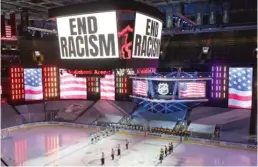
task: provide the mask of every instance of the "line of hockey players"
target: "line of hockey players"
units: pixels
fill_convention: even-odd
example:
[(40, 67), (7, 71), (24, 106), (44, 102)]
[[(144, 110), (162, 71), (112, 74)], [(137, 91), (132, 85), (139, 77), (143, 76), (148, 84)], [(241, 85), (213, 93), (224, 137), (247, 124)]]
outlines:
[(172, 142), (170, 142), (168, 148), (166, 145), (163, 151), (163, 148), (161, 148), (159, 159), (160, 163), (162, 163), (162, 162), (165, 156), (166, 157), (168, 156), (166, 155), (173, 153), (174, 147)]
[[(159, 159), (160, 163), (162, 163), (163, 159), (168, 156), (168, 155), (173, 153), (174, 147), (172, 142), (170, 142), (168, 146), (169, 147), (165, 146), (164, 149), (162, 148), (161, 147)], [(117, 152), (117, 156), (120, 157), (121, 155), (121, 147), (119, 143), (116, 150)], [(102, 152), (101, 159), (101, 165), (104, 165), (105, 163), (105, 156), (104, 152)], [(114, 160), (115, 156), (115, 150), (113, 147), (111, 150), (111, 159)], [(129, 147), (129, 142), (126, 138), (125, 145), (127, 147), (125, 147), (127, 151)]]
[[(115, 151), (117, 151), (117, 154), (116, 154), (119, 158), (121, 155), (121, 146), (119, 143), (116, 149), (112, 148), (111, 151), (111, 159), (114, 160), (115, 158)], [(104, 165), (105, 163), (105, 156), (104, 152), (102, 152), (101, 159), (101, 165)], [(129, 146), (129, 142), (126, 138), (125, 145), (125, 149), (128, 150)]]
[(91, 144), (92, 144), (96, 143), (102, 139), (114, 134), (116, 132), (116, 128), (108, 128), (110, 129), (106, 129), (95, 134), (91, 134), (89, 138), (90, 138)]

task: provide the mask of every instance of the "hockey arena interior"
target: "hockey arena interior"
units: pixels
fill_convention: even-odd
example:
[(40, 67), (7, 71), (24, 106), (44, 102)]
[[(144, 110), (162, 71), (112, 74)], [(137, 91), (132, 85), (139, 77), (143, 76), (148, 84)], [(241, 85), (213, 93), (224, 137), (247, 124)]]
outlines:
[(45, 0), (1, 0), (1, 166), (8, 166), (257, 166), (257, 16), (257, 0), (188, 0), (125, 0), (57, 0), (53, 1)]

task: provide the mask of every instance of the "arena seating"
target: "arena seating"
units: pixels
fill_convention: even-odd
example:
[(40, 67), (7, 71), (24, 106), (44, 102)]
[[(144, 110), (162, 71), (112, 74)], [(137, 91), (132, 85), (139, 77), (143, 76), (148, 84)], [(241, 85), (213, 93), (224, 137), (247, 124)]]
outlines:
[(104, 117), (100, 117), (100, 118), (96, 120), (97, 122), (106, 123), (117, 123), (115, 124), (119, 123), (119, 121), (123, 118), (121, 116), (113, 115), (107, 115), (109, 114), (105, 115)]
[(136, 104), (133, 102), (119, 101), (110, 101), (108, 102), (120, 108), (122, 111), (127, 113), (130, 114), (132, 113), (134, 108), (135, 108)]
[(101, 114), (98, 110), (94, 104), (91, 108), (90, 108), (77, 119), (75, 121), (76, 123), (85, 124), (90, 124), (94, 123), (97, 119), (101, 117)]
[(201, 106), (203, 107), (198, 107), (194, 108), (191, 112), (190, 111), (189, 118), (187, 118), (193, 122), (196, 122), (194, 121), (200, 119), (204, 118), (218, 114), (230, 111), (232, 109), (225, 108), (209, 107)]
[(141, 108), (139, 109), (132, 114), (133, 118), (133, 119), (137, 117), (140, 117), (145, 119), (146, 120), (156, 120), (169, 121), (173, 121), (177, 122), (175, 121), (183, 120), (185, 117), (186, 116), (186, 112), (185, 111), (181, 111), (177, 112), (164, 114), (162, 113), (154, 113), (150, 111), (145, 110), (144, 108)]
[(45, 120), (44, 104), (42, 103), (38, 103), (36, 104), (23, 105), (15, 106), (15, 107), (25, 118), (28, 122), (36, 122), (45, 121)]
[(129, 114), (118, 106), (108, 101), (104, 100), (99, 100), (94, 106), (98, 112), (99, 112), (101, 116), (96, 120), (95, 120), (96, 122), (107, 123), (117, 123), (125, 116), (129, 116)]
[(78, 116), (84, 112), (95, 102), (92, 101), (76, 100), (70, 100), (68, 101), (58, 101), (48, 102), (46, 107), (48, 111), (54, 110), (54, 111), (58, 110), (56, 117), (58, 120), (71, 121), (75, 120)]
[(1, 128), (5, 128), (10, 127), (15, 125), (19, 125), (23, 124), (23, 121), (20, 115), (18, 115), (12, 107), (8, 104), (2, 104), (1, 107)]

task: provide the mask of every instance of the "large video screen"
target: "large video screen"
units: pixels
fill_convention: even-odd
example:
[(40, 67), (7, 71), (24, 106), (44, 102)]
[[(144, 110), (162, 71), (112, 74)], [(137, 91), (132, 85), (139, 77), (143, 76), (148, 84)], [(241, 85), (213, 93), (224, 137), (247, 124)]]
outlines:
[(60, 74), (60, 99), (87, 99), (87, 82), (86, 78), (78, 77), (77, 77), (74, 75), (67, 72), (67, 70), (63, 69), (61, 69), (59, 70)]
[(160, 49), (161, 43), (162, 23), (160, 20), (154, 18), (140, 13), (136, 13), (135, 26), (134, 37), (133, 48), (133, 52), (132, 56), (133, 58), (152, 59), (159, 59)]
[(206, 82), (180, 82), (178, 88), (178, 94), (179, 98), (205, 98), (206, 96)]
[(252, 103), (252, 87), (253, 73), (253, 69), (251, 68), (235, 68), (231, 67), (233, 68), (229, 68), (229, 82), (228, 101), (228, 107), (233, 108), (238, 108), (251, 109)]
[(59, 44), (61, 59), (100, 59), (115, 58), (119, 58), (117, 30), (117, 26), (116, 11), (109, 11), (111, 12), (106, 12), (86, 14), (70, 16), (62, 17), (57, 17), (57, 23)]
[(100, 99), (105, 100), (115, 100), (115, 76), (114, 71), (112, 75), (105, 75), (105, 77), (100, 79)]
[(40, 68), (32, 68), (26, 69), (25, 67), (24, 72), (24, 83), (25, 95), (25, 99), (26, 101), (43, 100), (43, 95), (42, 78), (42, 69)]
[(147, 80), (133, 80), (133, 87), (132, 89), (133, 95), (146, 96), (148, 95), (148, 84)]

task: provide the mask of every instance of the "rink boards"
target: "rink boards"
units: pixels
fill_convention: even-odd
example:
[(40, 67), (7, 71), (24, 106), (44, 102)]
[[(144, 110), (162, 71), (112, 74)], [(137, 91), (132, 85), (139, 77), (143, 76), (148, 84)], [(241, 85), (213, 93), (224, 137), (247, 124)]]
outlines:
[[(246, 150), (257, 151), (257, 145), (247, 144), (238, 143), (221, 141), (204, 139), (187, 137), (183, 137), (168, 135), (159, 134), (146, 132), (137, 131), (129, 130), (120, 130), (118, 133), (126, 135), (140, 136), (145, 137), (159, 139), (165, 140), (180, 141), (180, 140), (184, 143), (201, 144), (199, 145), (212, 146), (223, 147), (237, 149), (242, 149)], [(39, 122), (37, 123), (32, 123), (11, 127), (4, 129), (1, 130), (1, 134), (2, 133), (6, 131), (10, 132), (17, 131), (23, 129), (33, 128), (47, 126), (58, 126), (65, 127), (74, 128), (93, 129), (91, 130), (98, 128), (95, 126), (87, 125), (70, 123), (60, 122)]]

